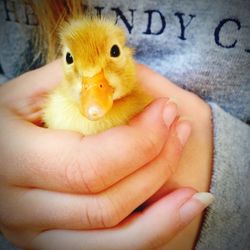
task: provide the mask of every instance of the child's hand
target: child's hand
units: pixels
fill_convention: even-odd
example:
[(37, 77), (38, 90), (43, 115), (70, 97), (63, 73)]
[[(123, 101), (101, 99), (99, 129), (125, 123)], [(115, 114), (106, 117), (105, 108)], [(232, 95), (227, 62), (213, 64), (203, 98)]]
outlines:
[[(0, 184), (0, 228), (7, 238), (19, 247), (26, 248), (59, 249), (77, 249), (83, 246), (87, 249), (102, 247), (108, 249), (120, 247), (138, 249), (153, 246), (157, 246), (168, 240), (207, 205), (192, 197), (195, 191), (191, 189), (181, 189), (169, 195), (150, 207), (143, 213), (138, 212), (131, 215), (121, 224), (119, 223), (159, 189), (168, 179), (175, 170), (185, 144), (189, 136), (191, 129), (189, 122), (176, 119), (177, 112), (175, 104), (169, 103), (164, 98), (156, 100), (143, 112), (132, 120), (128, 126), (117, 127), (98, 135), (86, 137), (74, 132), (50, 130), (34, 125), (40, 123), (41, 109), (44, 95), (58, 83), (62, 77), (59, 62), (55, 62), (38, 70), (23, 75), (0, 87)], [(94, 231), (90, 229), (99, 229)]]

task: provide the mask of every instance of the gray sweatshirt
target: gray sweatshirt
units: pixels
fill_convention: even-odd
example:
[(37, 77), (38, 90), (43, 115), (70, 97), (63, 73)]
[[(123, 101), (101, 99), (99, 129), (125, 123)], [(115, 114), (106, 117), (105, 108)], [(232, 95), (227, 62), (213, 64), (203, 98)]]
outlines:
[[(250, 0), (219, 0), (215, 1), (203, 0), (173, 0), (141, 1), (93, 0), (91, 1), (84, 1), (91, 11), (104, 15), (107, 14), (115, 17), (116, 21), (127, 30), (129, 42), (136, 50), (136, 59), (148, 65), (180, 86), (197, 94), (210, 104), (213, 115), (214, 147), (212, 182), (210, 191), (216, 196), (216, 201), (207, 211), (201, 228), (201, 232), (196, 245), (196, 250), (235, 249), (250, 249), (250, 199), (249, 195), (250, 163), (250, 130), (249, 125), (250, 116)], [(0, 62), (2, 73), (2, 80), (12, 78), (30, 69), (38, 67), (43, 63), (38, 57), (32, 64), (33, 49), (31, 39), (32, 35), (37, 29), (37, 21), (29, 5), (20, 3), (20, 1), (6, 1), (0, 0)], [(11, 249), (10, 245), (2, 238), (0, 242), (1, 249)]]

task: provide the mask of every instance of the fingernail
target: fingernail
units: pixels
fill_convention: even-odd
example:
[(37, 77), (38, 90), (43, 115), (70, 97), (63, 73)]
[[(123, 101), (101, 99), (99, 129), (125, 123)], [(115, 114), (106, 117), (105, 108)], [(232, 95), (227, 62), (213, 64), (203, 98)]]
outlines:
[(207, 193), (206, 192), (202, 193), (197, 193), (192, 196), (180, 209), (180, 214), (183, 224), (188, 224), (199, 214), (214, 201), (214, 197), (211, 193)]
[(177, 115), (177, 106), (174, 102), (170, 101), (168, 101), (166, 106), (165, 107), (163, 111), (163, 118), (164, 122), (168, 128), (169, 128), (175, 119)]
[(196, 199), (203, 203), (205, 206), (209, 206), (214, 200), (214, 196), (210, 193), (206, 192), (199, 192), (201, 193), (196, 193), (192, 198)]
[(176, 129), (177, 135), (182, 145), (185, 145), (191, 133), (191, 126), (189, 122), (187, 121), (183, 121), (177, 125)]

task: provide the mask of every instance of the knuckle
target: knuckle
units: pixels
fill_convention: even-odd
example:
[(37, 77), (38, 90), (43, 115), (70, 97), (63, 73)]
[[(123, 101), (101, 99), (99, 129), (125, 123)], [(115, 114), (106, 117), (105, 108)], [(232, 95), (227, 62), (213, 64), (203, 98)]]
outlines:
[(71, 164), (68, 164), (65, 169), (65, 178), (70, 189), (75, 192), (86, 193), (93, 194), (99, 191), (101, 184), (103, 183), (101, 175), (96, 171), (96, 163), (85, 157), (84, 160), (79, 158), (72, 161)]
[(85, 181), (86, 184), (90, 193), (95, 194), (101, 191), (106, 188), (105, 179), (103, 175), (102, 176), (101, 165), (102, 167), (105, 161), (100, 157), (102, 156), (98, 155), (95, 155), (97, 156), (93, 157), (87, 161), (88, 163), (85, 175), (84, 177)]
[(104, 228), (109, 228), (113, 227), (119, 223), (118, 209), (117, 208), (112, 201), (105, 196), (100, 196), (96, 199), (96, 203), (98, 210), (98, 214), (96, 214), (95, 219), (96, 224), (101, 227)]
[(109, 228), (113, 227), (118, 224), (119, 220), (118, 217), (117, 210), (113, 205), (113, 203), (110, 203), (107, 207), (106, 209), (102, 209), (101, 217), (102, 219), (103, 224), (105, 228)]
[(64, 176), (63, 176), (70, 190), (74, 191), (72, 192), (77, 192), (84, 191), (88, 190), (88, 188), (83, 177), (83, 175), (80, 164), (79, 163), (76, 159), (69, 164), (67, 164), (65, 165)]
[(144, 154), (149, 156), (154, 157), (160, 153), (161, 145), (161, 144), (155, 134), (149, 134), (145, 137), (146, 136), (142, 137), (145, 138), (141, 140), (142, 147)]
[(163, 246), (166, 240), (161, 236), (163, 235), (154, 235), (154, 237), (148, 238), (148, 241), (146, 242), (145, 243), (144, 249), (148, 249), (153, 250), (159, 249), (162, 245)]

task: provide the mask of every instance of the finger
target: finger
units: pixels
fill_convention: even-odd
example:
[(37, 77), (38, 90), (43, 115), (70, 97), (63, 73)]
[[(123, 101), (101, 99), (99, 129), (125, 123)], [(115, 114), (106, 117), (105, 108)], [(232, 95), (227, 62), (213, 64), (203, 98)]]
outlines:
[[(127, 126), (116, 127), (98, 135), (84, 137), (77, 133), (52, 130), (39, 128), (23, 121), (8, 122), (4, 125), (0, 135), (1, 139), (0, 143), (4, 141), (3, 152), (3, 161), (5, 164), (2, 172), (9, 182), (13, 184), (25, 187), (43, 188), (58, 191), (70, 192), (91, 193), (99, 192), (107, 188), (155, 158), (161, 151), (168, 137), (168, 129), (176, 114), (176, 106), (172, 104), (166, 105), (166, 99), (159, 99), (154, 102)], [(163, 119), (167, 107), (170, 108), (170, 114)], [(169, 125), (165, 124), (164, 119), (169, 121)], [(8, 166), (10, 157), (12, 160)]]
[[(178, 122), (178, 126), (173, 126), (171, 133), (167, 142), (159, 156), (133, 174), (122, 180), (108, 189), (100, 193), (93, 195), (77, 195), (51, 192), (37, 189), (29, 190), (25, 189), (20, 193), (17, 187), (17, 195), (13, 195), (13, 191), (3, 193), (8, 201), (8, 207), (4, 209), (9, 213), (7, 214), (16, 215), (11, 217), (3, 216), (3, 220), (13, 227), (28, 227), (40, 228), (44, 230), (59, 228), (70, 229), (88, 229), (112, 227), (116, 225), (157, 191), (167, 180), (175, 170), (183, 148), (184, 139), (180, 141), (178, 132), (183, 125), (185, 129), (189, 126), (187, 122)], [(18, 206), (19, 213), (13, 213)], [(187, 141), (187, 133), (185, 137)]]
[(5, 85), (1, 87), (1, 102), (6, 103), (12, 107), (18, 107), (21, 101), (24, 106), (23, 100), (29, 100), (45, 94), (56, 86), (61, 80), (63, 76), (63, 72), (61, 62), (61, 60), (57, 60), (40, 68), (26, 73), (12, 80)]
[(54, 230), (41, 233), (35, 238), (31, 244), (36, 249), (89, 249), (110, 249), (157, 249), (165, 243), (169, 241), (172, 237), (189, 223), (209, 205), (213, 200), (213, 195), (206, 193), (195, 193), (193, 189), (182, 188), (168, 195), (151, 206), (141, 213), (134, 214), (121, 224), (114, 228), (105, 230), (79, 231), (74, 231)]

